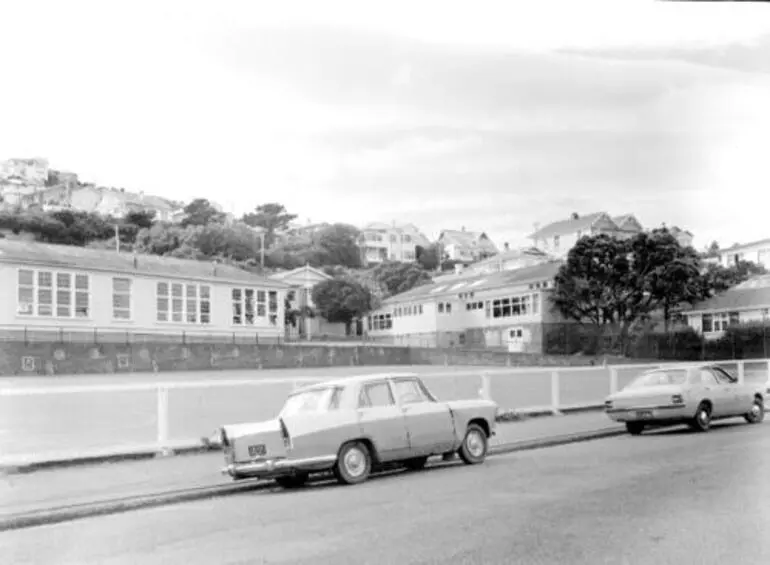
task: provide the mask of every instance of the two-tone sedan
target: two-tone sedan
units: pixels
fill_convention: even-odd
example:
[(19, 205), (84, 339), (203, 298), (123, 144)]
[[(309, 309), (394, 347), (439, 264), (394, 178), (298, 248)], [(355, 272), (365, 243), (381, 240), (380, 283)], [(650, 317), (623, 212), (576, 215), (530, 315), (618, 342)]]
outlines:
[(258, 423), (223, 426), (220, 431), (226, 465), (223, 472), (235, 479), (254, 478), (274, 478), (283, 488), (302, 486), (312, 473), (332, 471), (341, 484), (356, 484), (365, 481), (372, 470), (385, 464), (397, 463), (411, 469), (423, 468), (430, 456), (441, 455), (450, 459), (456, 452), (466, 464), (477, 464), (485, 461), (490, 437), (495, 434), (497, 405), (489, 400), (477, 399), (442, 402), (436, 399), (416, 374), (381, 374), (345, 378), (308, 386), (291, 393), (276, 419)]
[(622, 390), (606, 398), (604, 411), (612, 420), (625, 423), (628, 432), (634, 435), (640, 435), (646, 427), (687, 423), (693, 430), (706, 431), (714, 420), (743, 416), (749, 424), (763, 422), (765, 411), (764, 400), (770, 391), (767, 386), (739, 383), (737, 378), (716, 364), (700, 363), (675, 366), (650, 370), (641, 374)]

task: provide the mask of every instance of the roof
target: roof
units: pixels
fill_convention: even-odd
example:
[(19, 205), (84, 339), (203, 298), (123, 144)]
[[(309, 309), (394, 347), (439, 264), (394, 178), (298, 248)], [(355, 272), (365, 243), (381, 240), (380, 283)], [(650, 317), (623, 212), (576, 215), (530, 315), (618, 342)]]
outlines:
[(695, 304), (687, 313), (701, 313), (746, 310), (770, 307), (770, 275), (762, 275), (748, 280), (706, 300)]
[(544, 239), (569, 234), (588, 229), (599, 219), (604, 216), (613, 221), (605, 212), (598, 212), (578, 217), (577, 219), (571, 218), (564, 220), (551, 223), (531, 234), (528, 238), (537, 239)]
[(547, 279), (552, 279), (557, 273), (563, 261), (551, 261), (519, 269), (487, 274), (481, 274), (475, 273), (469, 276), (460, 275), (450, 280), (446, 279), (441, 282), (423, 285), (406, 292), (391, 297), (382, 302), (385, 306), (394, 304), (443, 296), (447, 294), (456, 294), (460, 292), (471, 291), (475, 292), (508, 286), (514, 286)]
[(95, 249), (74, 246), (47, 244), (27, 241), (0, 239), (0, 263), (19, 265), (41, 266), (68, 269), (137, 275), (160, 276), (189, 279), (196, 279), (222, 283), (265, 283), (276, 288), (288, 288), (287, 284), (225, 264), (144, 254), (120, 253), (111, 250)]
[(466, 248), (480, 247), (484, 249), (497, 251), (497, 247), (488, 237), (485, 232), (479, 232), (460, 230), (444, 230), (439, 234), (439, 239), (443, 245), (449, 245), (454, 244)]
[(528, 247), (524, 248), (513, 249), (499, 253), (491, 257), (471, 264), (468, 269), (476, 270), (490, 265), (494, 265), (502, 261), (506, 261), (514, 259), (529, 258), (541, 258), (545, 260), (552, 259), (552, 256), (545, 252), (534, 247)]
[(283, 280), (299, 274), (312, 273), (327, 279), (331, 279), (334, 278), (320, 270), (308, 265), (307, 265), (290, 270), (278, 272), (270, 276), (271, 279), (276, 280)]
[(719, 253), (725, 253), (735, 251), (742, 249), (756, 246), (761, 245), (770, 245), (770, 238), (754, 241), (749, 243), (741, 244), (736, 244), (728, 248), (719, 250)]
[(300, 388), (295, 392), (301, 392), (321, 388), (327, 388), (331, 386), (342, 386), (352, 384), (364, 384), (369, 382), (386, 378), (411, 377), (419, 377), (418, 373), (397, 373), (382, 373), (342, 377), (308, 385)]

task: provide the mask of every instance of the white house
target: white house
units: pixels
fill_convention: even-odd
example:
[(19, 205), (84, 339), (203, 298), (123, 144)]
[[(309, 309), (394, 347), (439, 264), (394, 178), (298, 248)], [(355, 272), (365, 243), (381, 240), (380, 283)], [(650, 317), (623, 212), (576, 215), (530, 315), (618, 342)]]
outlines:
[(437, 242), (439, 245), (443, 256), (450, 260), (467, 263), (483, 260), (498, 253), (498, 249), (485, 232), (466, 231), (465, 226), (460, 230), (443, 230), (440, 234)]
[(510, 249), (506, 242), (503, 251), (493, 256), (471, 264), (466, 267), (462, 270), (463, 273), (469, 275), (473, 273), (479, 274), (499, 272), (533, 266), (544, 262), (553, 261), (555, 257), (534, 247)]
[(365, 264), (370, 265), (378, 264), (387, 261), (412, 262), (417, 259), (417, 246), (427, 247), (430, 243), (414, 224), (404, 224), (375, 222), (367, 225), (361, 230), (359, 245), (362, 251), (362, 257)]
[(709, 339), (715, 339), (721, 337), (728, 325), (756, 322), (766, 322), (770, 311), (770, 274), (753, 278), (705, 301), (696, 304), (685, 313), (688, 325)]
[(474, 274), (418, 287), (407, 292), (388, 298), (379, 309), (371, 314), (367, 321), (367, 332), (374, 340), (425, 347), (441, 346), (500, 347), (519, 352), (542, 352), (545, 325), (556, 320), (544, 297), (553, 287), (553, 280), (561, 263), (553, 261), (521, 269), (485, 274)]
[(0, 326), (7, 330), (79, 333), (117, 333), (123, 336), (134, 333), (187, 336), (191, 339), (217, 337), (229, 339), (239, 336), (253, 340), (274, 340), (284, 334), (284, 299), (288, 285), (228, 265), (163, 257), (5, 239), (0, 239), (0, 288), (5, 289), (5, 298), (0, 305)]
[(583, 216), (575, 213), (568, 219), (551, 223), (537, 230), (528, 237), (532, 239), (534, 247), (557, 257), (565, 257), (569, 251), (581, 237), (605, 234), (617, 237), (630, 237), (643, 231), (643, 227), (631, 213), (613, 218), (604, 211)]
[(765, 239), (745, 244), (734, 245), (726, 249), (719, 251), (719, 255), (721, 264), (726, 267), (736, 264), (739, 260), (750, 261), (758, 264), (770, 269), (770, 239)]
[(312, 289), (316, 284), (334, 278), (321, 271), (307, 265), (293, 270), (281, 272), (273, 275), (269, 278), (288, 284), (287, 299), (291, 308), (300, 312), (299, 320), (288, 328), (289, 336), (309, 339), (315, 336), (345, 336), (346, 329), (345, 324), (329, 322), (319, 315), (312, 317), (302, 315), (305, 308), (315, 309), (312, 297)]

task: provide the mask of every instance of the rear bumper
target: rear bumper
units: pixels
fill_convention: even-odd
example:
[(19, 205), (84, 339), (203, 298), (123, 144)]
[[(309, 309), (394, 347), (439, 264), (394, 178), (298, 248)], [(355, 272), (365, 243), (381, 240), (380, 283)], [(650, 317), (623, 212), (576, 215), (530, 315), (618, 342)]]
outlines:
[(298, 471), (308, 471), (321, 470), (334, 464), (336, 460), (336, 455), (325, 456), (301, 459), (271, 459), (239, 463), (235, 462), (230, 463), (221, 470), (222, 474), (226, 474), (236, 479), (243, 478), (266, 478), (291, 474)]
[(610, 419), (617, 422), (666, 422), (686, 420), (693, 416), (694, 410), (686, 405), (663, 405), (661, 406), (638, 406), (627, 408), (619, 408), (605, 409), (605, 412)]

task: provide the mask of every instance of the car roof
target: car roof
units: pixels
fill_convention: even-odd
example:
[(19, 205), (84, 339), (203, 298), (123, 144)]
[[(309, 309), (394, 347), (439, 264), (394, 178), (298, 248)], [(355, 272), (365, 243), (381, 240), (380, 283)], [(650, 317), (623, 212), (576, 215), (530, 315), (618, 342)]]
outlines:
[(688, 363), (678, 363), (662, 364), (659, 366), (648, 370), (645, 372), (651, 372), (659, 370), (669, 370), (673, 369), (688, 370), (716, 367), (721, 367), (719, 364), (707, 362), (690, 362)]
[(296, 392), (305, 391), (336, 386), (358, 385), (389, 378), (415, 378), (420, 376), (416, 373), (394, 373), (383, 373), (360, 375), (355, 375), (347, 377), (343, 377), (312, 384), (299, 388)]

